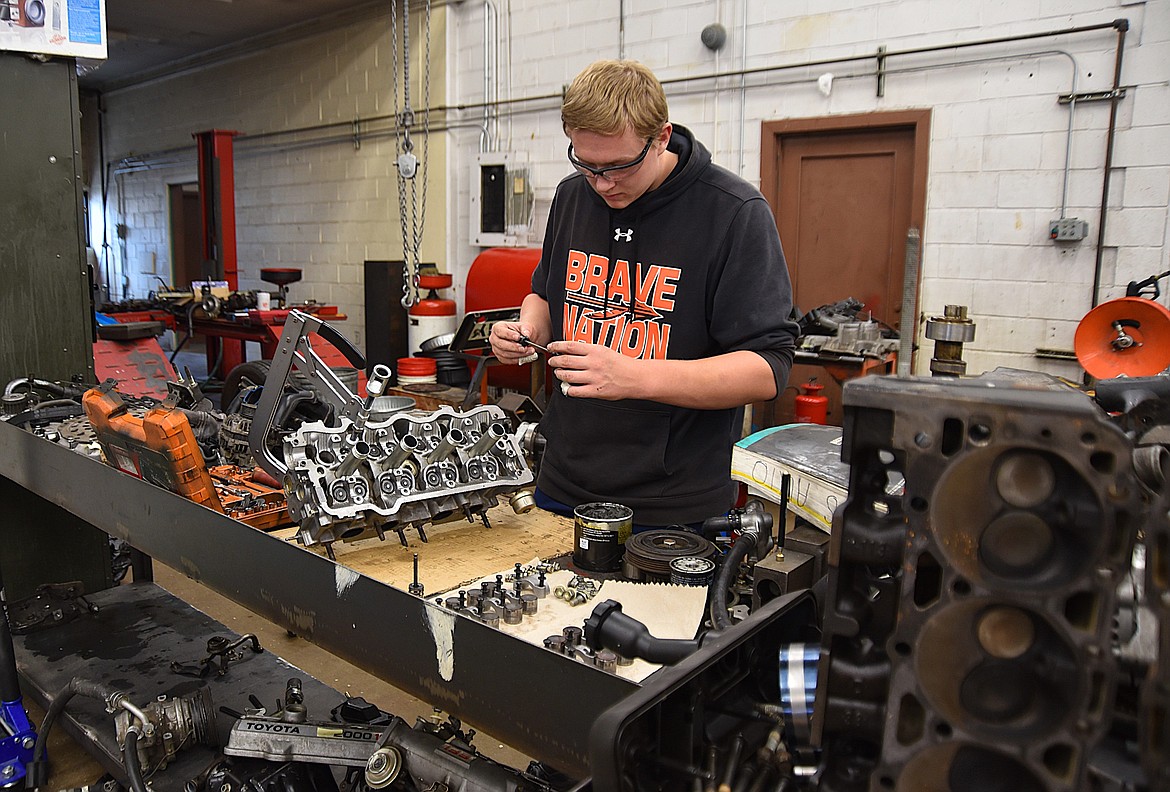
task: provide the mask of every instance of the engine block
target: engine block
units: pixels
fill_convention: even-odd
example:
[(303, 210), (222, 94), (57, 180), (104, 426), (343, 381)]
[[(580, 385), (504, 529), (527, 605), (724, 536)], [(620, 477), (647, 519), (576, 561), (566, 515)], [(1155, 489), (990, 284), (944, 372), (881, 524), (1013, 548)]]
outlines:
[(430, 413), (397, 413), (382, 422), (340, 419), (336, 427), (320, 422), (303, 424), (283, 438), (283, 453), (287, 469), (284, 482), (290, 514), (300, 525), (300, 541), (306, 545), (362, 538), (404, 525), (419, 525), (460, 514), (470, 519), (497, 504), (497, 497), (532, 483), (533, 475), (504, 412), (496, 405), (486, 405), (461, 413), (445, 405)]
[[(835, 516), (818, 706), (821, 742), (831, 755), (822, 790), (948, 790), (958, 792), (993, 789), (1063, 792), (1084, 789), (1087, 757), (1110, 723), (1116, 678), (1110, 635), (1117, 585), (1127, 569), (1143, 511), (1142, 490), (1134, 473), (1132, 442), (1089, 397), (1049, 378), (1012, 380), (1011, 372), (995, 372), (977, 379), (956, 381), (867, 378), (846, 386), (845, 459), (851, 464), (849, 496)], [(904, 492), (889, 496), (887, 483), (904, 475)]]

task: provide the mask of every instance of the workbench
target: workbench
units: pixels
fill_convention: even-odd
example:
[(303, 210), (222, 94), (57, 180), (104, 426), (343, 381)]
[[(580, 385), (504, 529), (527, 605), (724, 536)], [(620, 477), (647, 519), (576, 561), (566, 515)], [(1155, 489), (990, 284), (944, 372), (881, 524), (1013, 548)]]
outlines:
[[(72, 621), (14, 637), (18, 669), (32, 698), (45, 710), (74, 677), (102, 683), (127, 693), (130, 702), (142, 708), (160, 697), (183, 697), (207, 686), (215, 710), (217, 732), (223, 740), (235, 719), (217, 711), (221, 706), (240, 711), (251, 706), (248, 696), (254, 696), (270, 707), (283, 697), (287, 679), (299, 678), (310, 720), (325, 720), (345, 696), (268, 651), (255, 653), (245, 648), (239, 661), (229, 663), (223, 676), (212, 673), (201, 679), (172, 672), (171, 663), (196, 664), (208, 655), (207, 644), (210, 638), (225, 638), (234, 643), (241, 636), (150, 582), (135, 582), (88, 595), (87, 600), (97, 607), (97, 613), (84, 613)], [(75, 695), (53, 727), (64, 730), (87, 749), (123, 785), (127, 784), (117, 743), (113, 716), (96, 700)], [(156, 792), (182, 792), (187, 781), (206, 771), (216, 761), (220, 751), (208, 746), (190, 746), (179, 752), (164, 772), (152, 776), (151, 787)]]
[[(513, 637), (327, 558), (324, 554), (265, 533), (8, 424), (0, 423), (0, 476), (129, 544), (263, 617), (405, 691), (493, 734), (498, 740), (579, 778), (589, 775), (589, 732), (601, 713), (639, 688), (636, 683)], [(481, 543), (527, 532), (510, 528), (502, 518), (490, 530), (479, 524), (451, 524), (451, 531), (464, 530)], [(401, 552), (393, 535), (377, 551), (404, 559), (432, 552), (409, 531), (410, 553)], [(542, 552), (530, 547), (513, 560), (526, 561)], [(336, 545), (343, 557), (367, 548)], [(550, 534), (564, 548), (572, 533)], [(435, 553), (443, 545), (442, 530), (434, 530)], [(424, 562), (423, 580), (428, 587), (440, 585), (428, 578)]]

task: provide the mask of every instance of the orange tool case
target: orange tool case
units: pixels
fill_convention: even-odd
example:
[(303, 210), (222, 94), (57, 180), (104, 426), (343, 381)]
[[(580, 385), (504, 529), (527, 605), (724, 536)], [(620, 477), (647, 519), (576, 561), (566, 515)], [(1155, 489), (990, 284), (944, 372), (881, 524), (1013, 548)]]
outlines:
[(114, 382), (108, 381), (99, 387), (88, 391), (83, 396), (83, 406), (109, 464), (114, 467), (222, 513), (224, 511), (188, 420), (184, 414), (166, 402), (152, 408), (141, 418), (130, 414), (127, 406), (113, 388)]

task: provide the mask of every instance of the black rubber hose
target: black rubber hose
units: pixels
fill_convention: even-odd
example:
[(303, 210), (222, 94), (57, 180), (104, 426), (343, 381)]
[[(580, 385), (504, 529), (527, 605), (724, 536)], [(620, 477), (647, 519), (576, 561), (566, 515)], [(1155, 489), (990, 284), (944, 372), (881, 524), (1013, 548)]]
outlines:
[(31, 424), (42, 422), (47, 423), (81, 416), (84, 411), (82, 405), (72, 400), (61, 399), (49, 401), (15, 415), (8, 419), (9, 424), (21, 427)]
[(699, 640), (673, 639), (663, 639), (652, 636), (645, 624), (622, 613), (620, 604), (613, 600), (606, 600), (597, 606), (585, 623), (584, 636), (587, 646), (595, 651), (603, 648), (613, 651), (626, 658), (640, 658), (652, 663), (667, 665), (675, 664), (698, 649), (700, 644)]
[[(5, 603), (0, 596), (0, 701), (9, 702), (21, 700), (21, 693), (13, 643)], [(4, 585), (2, 574), (0, 574), (0, 592)]]
[(45, 756), (48, 736), (54, 723), (70, 700), (76, 695), (80, 695), (105, 701), (119, 691), (101, 684), (74, 677), (53, 699), (39, 730), (33, 752), (32, 760), (26, 769), (26, 786), (34, 789), (45, 785), (48, 780), (48, 765)]
[(709, 598), (710, 602), (710, 616), (712, 625), (715, 630), (724, 630), (732, 626), (728, 612), (728, 592), (742, 562), (746, 557), (757, 540), (757, 536), (751, 532), (743, 532), (739, 537), (728, 554), (724, 559), (718, 575), (713, 583)]
[(123, 762), (130, 788), (134, 792), (149, 792), (142, 774), (137, 747), (139, 736), (136, 729), (129, 729), (126, 734), (123, 752)]

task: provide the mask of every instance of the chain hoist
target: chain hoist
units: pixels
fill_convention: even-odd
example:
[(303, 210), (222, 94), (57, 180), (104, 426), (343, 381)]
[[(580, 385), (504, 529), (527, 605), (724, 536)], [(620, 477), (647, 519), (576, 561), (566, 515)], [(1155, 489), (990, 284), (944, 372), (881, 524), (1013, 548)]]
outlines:
[[(392, 12), (392, 47), (394, 78), (394, 100), (396, 112), (396, 161), (400, 221), (403, 251), (403, 292), (401, 304), (408, 309), (419, 299), (419, 276), (422, 240), (426, 209), (429, 137), (430, 76), (430, 34), (431, 0), (424, 1), (424, 53), (422, 82), (424, 107), (422, 114), (422, 159), (415, 154), (411, 134), (416, 122), (410, 94), (410, 19), (409, 0), (403, 0), (401, 4), (402, 22), (401, 44), (402, 54), (402, 100), (399, 104), (398, 78), (399, 43), (397, 2)], [(422, 182), (420, 201), (418, 180)]]

